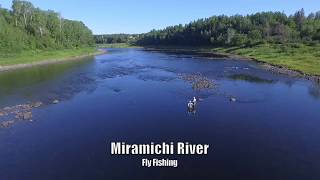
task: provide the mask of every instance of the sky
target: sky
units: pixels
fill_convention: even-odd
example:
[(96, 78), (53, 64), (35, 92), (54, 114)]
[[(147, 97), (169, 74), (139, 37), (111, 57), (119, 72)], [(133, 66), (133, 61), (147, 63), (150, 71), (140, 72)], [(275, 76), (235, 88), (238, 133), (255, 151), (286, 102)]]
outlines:
[[(197, 19), (223, 14), (228, 15), (240, 14), (244, 15), (264, 11), (279, 11), (288, 14), (292, 14), (299, 9), (304, 8), (306, 13), (315, 12), (320, 10), (320, 0), (232, 0), (158, 0), (154, 1), (150, 0), (29, 0), (34, 6), (45, 10), (49, 9), (61, 13), (64, 18), (83, 21), (95, 34), (130, 33), (130, 34), (147, 32), (153, 29), (160, 29), (170, 25), (185, 24)], [(0, 0), (1, 6), (5, 8), (11, 8), (12, 0)]]

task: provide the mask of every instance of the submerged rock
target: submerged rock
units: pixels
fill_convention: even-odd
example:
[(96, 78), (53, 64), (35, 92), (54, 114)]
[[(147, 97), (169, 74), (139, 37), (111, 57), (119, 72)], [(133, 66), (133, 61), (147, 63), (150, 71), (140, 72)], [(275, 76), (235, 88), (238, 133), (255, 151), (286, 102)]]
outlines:
[(0, 124), (1, 129), (2, 128), (7, 128), (13, 125), (15, 122), (14, 120), (10, 120), (2, 122)]
[(113, 91), (117, 93), (121, 92), (121, 89), (117, 88), (114, 88)]
[(6, 112), (0, 111), (0, 118), (2, 116), (6, 116), (8, 114)]
[(2, 109), (5, 111), (10, 111), (11, 109), (11, 107), (6, 107)]
[(238, 100), (234, 97), (231, 97), (230, 100), (232, 102), (236, 102)]
[(192, 86), (194, 90), (195, 89), (197, 90), (204, 89), (208, 89), (213, 87), (213, 84), (211, 83), (212, 82), (205, 79), (204, 79), (202, 80), (201, 80), (194, 82)]
[(31, 106), (35, 108), (37, 108), (43, 105), (43, 103), (41, 102), (34, 102), (36, 103), (32, 103)]
[(11, 114), (16, 114), (23, 111), (30, 111), (32, 108), (33, 107), (29, 104), (21, 104), (13, 106), (9, 107), (6, 107), (1, 110), (0, 108), (0, 111), (3, 116), (5, 116)]
[(20, 112), (16, 114), (15, 118), (23, 120), (30, 120), (32, 117), (32, 112)]
[(30, 120), (32, 117), (32, 112), (27, 112), (23, 114), (23, 120)]
[(199, 73), (197, 74), (180, 75), (180, 77), (184, 80), (189, 82), (192, 83), (192, 88), (195, 90), (209, 89), (214, 87), (215, 85), (215, 83), (211, 80), (202, 75), (202, 74)]
[[(5, 127), (5, 128), (9, 127), (13, 124), (18, 122), (20, 120), (25, 120), (32, 121), (33, 113), (32, 115), (32, 110), (35, 108), (37, 108), (43, 105), (43, 103), (39, 101), (35, 102), (33, 102), (24, 104), (20, 104), (12, 106), (8, 106), (1, 109), (0, 110), (0, 116), (3, 121), (1, 122), (0, 123), (0, 127)], [(11, 118), (13, 117), (16, 119), (14, 120), (9, 120), (7, 119)]]

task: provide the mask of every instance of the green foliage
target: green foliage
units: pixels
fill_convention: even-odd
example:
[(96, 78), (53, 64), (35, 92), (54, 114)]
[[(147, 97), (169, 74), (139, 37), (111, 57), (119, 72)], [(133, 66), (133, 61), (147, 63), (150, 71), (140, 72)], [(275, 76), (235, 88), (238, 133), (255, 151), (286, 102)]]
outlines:
[(247, 40), (247, 36), (244, 34), (236, 34), (232, 37), (231, 41), (231, 45), (234, 46), (240, 46), (245, 44)]
[(262, 41), (262, 35), (260, 31), (258, 30), (253, 30), (249, 31), (247, 38), (248, 36), (248, 44), (251, 45), (256, 45), (254, 44), (258, 43)]
[(210, 45), (217, 46), (228, 46), (253, 45), (265, 42), (273, 43), (316, 42), (320, 40), (320, 11), (313, 13), (306, 17), (303, 8), (290, 16), (280, 12), (264, 12), (243, 16), (242, 15), (228, 16), (223, 15), (219, 16), (213, 16), (209, 18), (197, 20), (185, 25), (170, 26), (161, 30), (153, 30), (148, 33), (140, 35), (136, 42), (137, 45), (174, 45), (197, 46), (206, 46)]
[(12, 6), (12, 10), (0, 8), (0, 52), (5, 53), (26, 51), (29, 50), (44, 50), (70, 48), (75, 48), (92, 46), (94, 42), (93, 36), (91, 30), (86, 27), (82, 22), (68, 20), (63, 18), (57, 13), (51, 10), (45, 11), (34, 7), (30, 2), (19, 0), (13, 0)]
[(139, 35), (131, 34), (107, 34), (105, 35), (94, 35), (94, 37), (96, 44), (112, 44), (125, 43), (130, 44), (135, 41), (138, 36)]

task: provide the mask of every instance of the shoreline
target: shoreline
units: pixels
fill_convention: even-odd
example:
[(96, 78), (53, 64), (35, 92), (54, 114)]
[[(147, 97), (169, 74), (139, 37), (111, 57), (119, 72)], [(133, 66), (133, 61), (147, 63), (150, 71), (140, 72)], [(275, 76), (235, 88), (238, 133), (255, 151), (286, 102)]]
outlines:
[(129, 44), (127, 43), (111, 43), (109, 44), (98, 44), (96, 45), (98, 49), (99, 48), (142, 48), (144, 47)]
[(35, 62), (28, 63), (22, 64), (9, 65), (1, 66), (0, 64), (0, 73), (10, 71), (27, 68), (44, 65), (59, 63), (67, 61), (73, 61), (88, 57), (93, 56), (104, 54), (108, 51), (101, 49), (97, 49), (97, 51), (92, 53), (82, 54), (84, 55), (73, 56), (60, 58), (48, 59), (42, 60)]
[(164, 48), (160, 47), (145, 47), (144, 49), (148, 51), (160, 51), (172, 53), (188, 53), (192, 55), (198, 55), (211, 58), (214, 59), (224, 59), (229, 60), (227, 59), (240, 60), (253, 61), (257, 63), (264, 69), (273, 73), (280, 74), (289, 75), (287, 76), (302, 78), (318, 83), (320, 83), (320, 75), (313, 75), (305, 73), (301, 71), (292, 69), (279, 65), (272, 64), (255, 58), (253, 57), (248, 57), (240, 55), (229, 53), (214, 51), (207, 50), (194, 48), (188, 49), (191, 47), (185, 49), (181, 48), (168, 47)]
[(238, 55), (230, 54), (229, 58), (230, 57), (232, 59), (237, 59), (242, 60), (253, 61), (260, 65), (260, 67), (266, 70), (276, 74), (281, 74), (291, 76), (291, 77), (304, 78), (304, 79), (313, 81), (317, 83), (320, 83), (320, 75), (313, 75), (305, 73), (301, 71), (292, 69), (279, 65), (269, 63), (262, 60), (257, 59), (252, 57), (247, 57)]

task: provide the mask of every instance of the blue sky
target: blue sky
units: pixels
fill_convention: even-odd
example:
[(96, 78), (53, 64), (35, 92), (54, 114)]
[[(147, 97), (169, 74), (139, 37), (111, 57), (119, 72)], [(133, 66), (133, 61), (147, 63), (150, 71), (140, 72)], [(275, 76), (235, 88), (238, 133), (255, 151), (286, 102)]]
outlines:
[[(229, 15), (240, 14), (249, 14), (261, 11), (279, 11), (291, 14), (300, 8), (304, 8), (306, 13), (314, 12), (320, 10), (320, 0), (237, 0), (183, 0), (159, 0), (155, 1), (149, 0), (28, 0), (38, 7), (45, 9), (51, 9), (62, 14), (63, 18), (81, 20), (96, 34), (109, 33), (140, 33), (147, 32), (152, 29), (156, 29), (163, 28), (169, 25), (184, 24), (196, 19), (223, 14)], [(2, 0), (0, 3), (2, 7), (11, 8), (11, 0)]]

